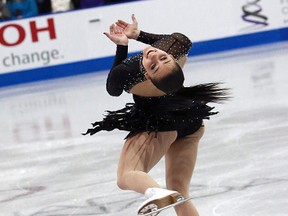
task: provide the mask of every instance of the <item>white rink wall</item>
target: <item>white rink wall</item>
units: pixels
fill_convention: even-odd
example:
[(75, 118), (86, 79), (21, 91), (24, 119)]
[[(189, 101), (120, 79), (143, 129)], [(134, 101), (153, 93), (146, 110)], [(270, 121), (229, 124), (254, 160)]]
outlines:
[[(267, 0), (236, 0), (232, 1), (226, 0), (209, 1), (205, 0), (182, 0), (178, 1), (172, 0), (154, 0), (148, 1), (144, 0), (134, 2), (74, 11), (0, 23), (0, 80), (0, 87), (20, 83), (60, 77), (109, 69), (116, 47), (103, 35), (103, 31), (108, 31), (109, 25), (117, 20), (118, 18), (131, 21), (131, 14), (135, 14), (142, 30), (155, 33), (163, 33), (182, 32), (188, 36), (195, 44), (212, 40), (280, 29), (288, 26), (288, 0), (282, 0), (271, 1)], [(138, 52), (143, 48), (143, 44), (132, 41), (129, 48), (129, 52)], [(284, 40), (282, 34), (279, 39)]]
[[(79, 11), (63, 13), (16, 21), (4, 22), (0, 24), (0, 120), (0, 216), (46, 216), (67, 215), (135, 216), (137, 208), (144, 199), (142, 195), (129, 191), (122, 191), (117, 186), (117, 163), (126, 132), (115, 130), (111, 132), (100, 132), (93, 137), (80, 135), (90, 126), (90, 122), (103, 119), (104, 110), (113, 110), (121, 108), (133, 99), (130, 94), (123, 94), (119, 97), (110, 97), (105, 89), (106, 78), (113, 56), (115, 47), (102, 34), (109, 24), (119, 17), (130, 20), (130, 13), (135, 13), (142, 29), (154, 32), (166, 32), (181, 31), (188, 35), (195, 42), (184, 69), (186, 76), (185, 85), (222, 81), (225, 87), (230, 87), (234, 98), (224, 104), (215, 104), (215, 110), (220, 112), (205, 123), (206, 132), (201, 141), (196, 167), (190, 187), (190, 194), (201, 216), (287, 216), (288, 208), (288, 180), (287, 165), (288, 116), (287, 112), (288, 54), (287, 28), (288, 0), (235, 0), (231, 1), (179, 0), (176, 5), (172, 5), (173, 1), (151, 0)], [(34, 34), (39, 36), (37, 43), (32, 41), (30, 25), (35, 33), (34, 20), (38, 28), (46, 26), (49, 18), (53, 19), (55, 39), (51, 40), (47, 30)], [(164, 159), (150, 173), (161, 186), (165, 187), (165, 176)], [(25, 34), (23, 41), (17, 45), (4, 47), (3, 43), (15, 43), (20, 38), (16, 31), (23, 27)], [(29, 55), (42, 52), (42, 61), (30, 62)], [(16, 64), (19, 56), (21, 65), (2, 66), (4, 61), (11, 63), (13, 53)], [(143, 46), (132, 42), (130, 52), (139, 51)], [(247, 16), (249, 10), (252, 14), (242, 20), (244, 4)], [(168, 216), (175, 215), (172, 208), (162, 214)], [(53, 58), (47, 63), (45, 57), (48, 51)], [(89, 19), (99, 19), (101, 21), (89, 23)], [(168, 7), (165, 13), (157, 8)], [(42, 80), (60, 77), (64, 78), (45, 81)], [(178, 16), (174, 16), (176, 7), (180, 8), (177, 12)], [(156, 19), (156, 12), (160, 12), (160, 18)], [(154, 13), (145, 11), (147, 7)]]

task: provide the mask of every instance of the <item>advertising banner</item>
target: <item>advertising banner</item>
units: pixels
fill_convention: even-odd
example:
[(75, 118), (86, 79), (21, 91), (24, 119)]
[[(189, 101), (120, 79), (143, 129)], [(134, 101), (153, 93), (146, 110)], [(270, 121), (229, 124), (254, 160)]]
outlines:
[[(119, 18), (131, 22), (131, 14), (135, 14), (141, 30), (156, 33), (164, 33), (181, 32), (187, 35), (195, 45), (195, 54), (202, 53), (197, 51), (197, 43), (201, 43), (202, 52), (210, 52), (208, 49), (215, 40), (230, 38), (264, 32), (273, 32), (267, 36), (274, 38), (271, 42), (287, 39), (288, 11), (288, 0), (236, 0), (232, 1), (226, 0), (209, 1), (205, 0), (180, 0), (175, 5), (175, 0), (153, 0), (149, 1), (139, 1), (127, 3), (74, 11), (5, 22), (0, 23), (0, 86), (45, 79), (54, 78), (109, 69), (115, 52), (115, 46), (102, 33), (109, 30), (109, 26)], [(145, 45), (132, 41), (129, 45), (129, 52), (139, 52)], [(236, 47), (231, 45), (235, 42), (227, 40), (226, 47), (221, 46), (222, 50), (246, 46), (243, 41)], [(255, 40), (259, 45), (262, 41), (257, 38), (249, 42), (252, 46)], [(278, 28), (286, 30), (277, 34)], [(263, 43), (267, 42), (267, 37), (263, 37)], [(217, 51), (216, 42), (213, 50)]]

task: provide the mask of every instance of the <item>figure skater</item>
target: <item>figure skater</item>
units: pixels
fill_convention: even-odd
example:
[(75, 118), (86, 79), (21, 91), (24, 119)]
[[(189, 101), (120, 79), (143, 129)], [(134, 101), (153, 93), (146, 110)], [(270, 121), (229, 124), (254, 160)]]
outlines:
[[(159, 208), (172, 204), (180, 196), (189, 198), (189, 187), (196, 161), (198, 145), (204, 131), (203, 119), (207, 119), (217, 112), (212, 112), (213, 107), (209, 107), (206, 103), (226, 100), (226, 89), (219, 88), (217, 83), (210, 83), (187, 87), (183, 87), (184, 77), (182, 69), (187, 55), (192, 45), (191, 40), (181, 33), (174, 33), (170, 35), (152, 34), (139, 30), (136, 18), (133, 14), (131, 24), (119, 19), (115, 24), (111, 25), (109, 32), (104, 33), (111, 41), (117, 45), (116, 55), (113, 66), (108, 75), (106, 86), (108, 93), (113, 96), (120, 96), (124, 90), (133, 94), (134, 103), (129, 103), (122, 109), (115, 111), (109, 111), (103, 120), (93, 123), (93, 128), (87, 130), (86, 134), (92, 135), (103, 130), (110, 131), (116, 129), (125, 130), (130, 132), (127, 136), (120, 156), (117, 175), (117, 183), (120, 189), (131, 190), (144, 194), (147, 198), (139, 207), (138, 214), (143, 214), (151, 212), (150, 204), (157, 204)], [(166, 189), (162, 188), (148, 173), (159, 161), (165, 155), (166, 181)], [(197, 216), (198, 212), (191, 201), (174, 207), (178, 216)], [(129, 38), (149, 45), (140, 54), (127, 58)]]

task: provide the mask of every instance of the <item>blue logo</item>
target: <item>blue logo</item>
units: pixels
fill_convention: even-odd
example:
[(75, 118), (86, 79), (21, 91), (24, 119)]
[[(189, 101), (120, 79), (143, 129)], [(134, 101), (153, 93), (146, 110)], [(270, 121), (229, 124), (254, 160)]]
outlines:
[(268, 26), (268, 17), (263, 14), (263, 10), (259, 2), (262, 0), (251, 0), (253, 1), (248, 1), (242, 8), (243, 13), (242, 18), (245, 22), (251, 23), (252, 25), (244, 29), (249, 30), (253, 30), (250, 28), (263, 28), (267, 26)]

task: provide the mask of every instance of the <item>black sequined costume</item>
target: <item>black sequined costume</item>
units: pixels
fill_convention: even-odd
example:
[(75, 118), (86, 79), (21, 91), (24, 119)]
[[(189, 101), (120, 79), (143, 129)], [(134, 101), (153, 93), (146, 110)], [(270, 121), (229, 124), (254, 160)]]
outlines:
[[(133, 86), (142, 81), (146, 80), (145, 75), (145, 70), (142, 64), (143, 53), (138, 54), (127, 59), (128, 50), (128, 46), (124, 46), (118, 45), (117, 47), (115, 60), (107, 79), (107, 90), (110, 95), (117, 96), (121, 95), (124, 90), (128, 92)], [(172, 55), (176, 60), (188, 54), (189, 51), (192, 45), (191, 41), (185, 35), (178, 33), (174, 33), (170, 35), (160, 35), (152, 34), (141, 31), (137, 39), (139, 41), (144, 43), (149, 44), (156, 48), (160, 49)]]
[[(134, 103), (128, 103), (123, 109), (115, 111), (108, 111), (107, 115), (102, 121), (98, 121), (92, 124), (93, 128), (87, 130), (86, 134), (92, 135), (103, 130), (110, 131), (116, 129), (130, 131), (127, 137), (131, 136), (139, 132), (148, 131), (166, 131), (177, 130), (179, 138), (186, 136), (195, 132), (201, 127), (203, 119), (209, 119), (209, 116), (216, 113), (210, 111), (214, 108), (206, 105), (207, 101), (195, 100), (192, 92), (183, 88), (183, 90), (175, 93), (160, 97), (144, 97), (133, 95)], [(117, 45), (116, 55), (113, 66), (108, 76), (106, 86), (108, 93), (113, 96), (120, 96), (124, 90), (128, 92), (136, 84), (145, 80), (145, 70), (142, 64), (143, 52), (127, 59), (128, 50), (128, 46)], [(137, 40), (162, 50), (172, 55), (176, 60), (188, 54), (192, 44), (190, 40), (184, 35), (180, 33), (174, 33), (170, 35), (160, 35), (152, 34), (141, 31)]]

